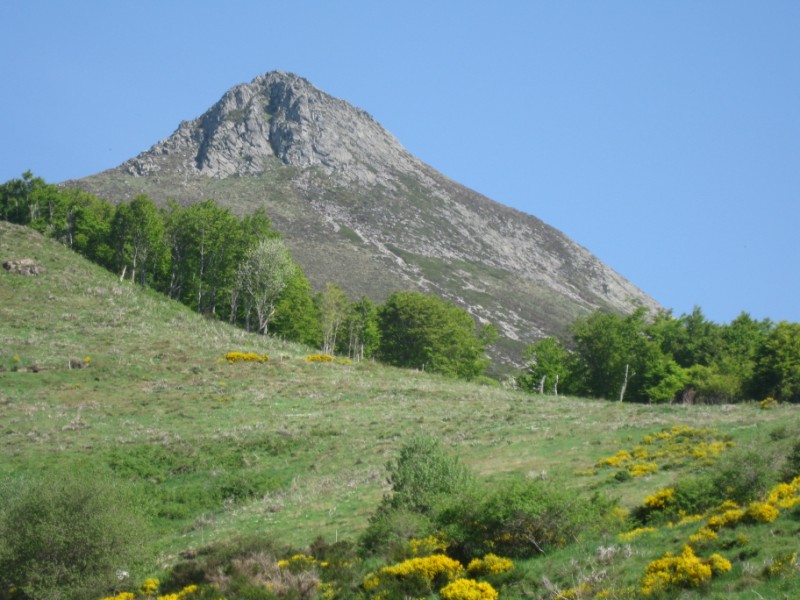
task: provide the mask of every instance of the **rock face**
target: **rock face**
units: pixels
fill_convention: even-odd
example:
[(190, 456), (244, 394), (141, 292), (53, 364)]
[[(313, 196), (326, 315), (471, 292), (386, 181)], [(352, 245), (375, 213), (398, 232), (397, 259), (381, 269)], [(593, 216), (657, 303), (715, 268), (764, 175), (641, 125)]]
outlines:
[(320, 166), (328, 173), (335, 171), (346, 181), (370, 184), (380, 182), (380, 173), (390, 168), (408, 173), (419, 164), (393, 137), (366, 113), (345, 102), (326, 95), (304, 79), (292, 74), (273, 72), (256, 78), (249, 84), (241, 84), (228, 91), (217, 104), (196, 120), (182, 123), (174, 134), (139, 156), (123, 164), (121, 169), (131, 175), (141, 176), (159, 172), (164, 154), (181, 158), (184, 172), (220, 179), (232, 176), (258, 175), (264, 172), (269, 159), (276, 158), (286, 165), (296, 167)]
[(393, 290), (414, 289), (438, 294), (468, 309), (478, 321), (496, 324), (502, 337), (493, 354), (506, 364), (519, 363), (523, 346), (543, 336), (559, 333), (576, 317), (600, 307), (624, 313), (642, 305), (655, 310), (657, 303), (566, 236), (534, 217), (501, 205), (456, 183), (412, 156), (397, 140), (365, 112), (328, 95), (296, 75), (274, 71), (231, 89), (211, 109), (195, 120), (181, 123), (173, 135), (115, 169), (72, 183), (114, 201), (128, 200), (142, 191), (158, 202), (173, 198), (187, 205), (210, 197), (241, 215), (263, 206), (317, 289), (333, 280), (353, 297), (365, 294), (380, 302)]

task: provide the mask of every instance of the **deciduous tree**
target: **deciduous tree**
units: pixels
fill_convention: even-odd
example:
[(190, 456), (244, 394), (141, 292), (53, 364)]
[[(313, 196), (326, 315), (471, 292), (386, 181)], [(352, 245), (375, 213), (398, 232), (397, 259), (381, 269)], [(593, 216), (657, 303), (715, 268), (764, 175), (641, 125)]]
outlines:
[(388, 297), (386, 301), (378, 310), (380, 337), (379, 353), (382, 360), (393, 365), (416, 368), (469, 379), (482, 375), (489, 362), (484, 353), (490, 335), (481, 337), (471, 316), (465, 311), (437, 297), (415, 292), (395, 292)]

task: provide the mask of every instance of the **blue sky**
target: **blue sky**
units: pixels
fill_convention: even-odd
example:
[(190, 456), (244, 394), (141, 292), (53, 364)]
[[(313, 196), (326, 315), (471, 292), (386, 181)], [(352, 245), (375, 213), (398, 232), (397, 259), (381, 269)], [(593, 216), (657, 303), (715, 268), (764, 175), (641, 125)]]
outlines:
[(368, 111), (412, 152), (444, 174), (496, 200), (530, 213), (557, 227), (678, 315), (699, 305), (710, 319), (726, 323), (745, 310), (758, 319), (800, 320), (800, 2), (716, 0), (588, 1), (333, 1), (253, 2), (3, 0), (0, 9), (3, 34), (0, 38), (0, 182), (29, 170), (51, 182), (82, 177), (117, 165), (172, 133), (181, 121), (199, 116), (230, 87), (273, 69), (297, 72), (319, 87)]

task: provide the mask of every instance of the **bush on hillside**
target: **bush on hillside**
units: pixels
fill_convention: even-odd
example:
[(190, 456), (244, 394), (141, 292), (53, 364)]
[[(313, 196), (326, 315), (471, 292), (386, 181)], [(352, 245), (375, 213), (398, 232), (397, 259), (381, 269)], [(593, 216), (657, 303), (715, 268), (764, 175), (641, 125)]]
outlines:
[(0, 515), (0, 588), (5, 589), (15, 588), (27, 598), (81, 599), (95, 596), (105, 591), (111, 591), (122, 573), (133, 577), (137, 568), (148, 559), (143, 541), (148, 539), (147, 522), (141, 510), (142, 503), (129, 486), (102, 474), (67, 471), (52, 474), (0, 491), (2, 511)]
[(453, 498), (451, 504), (437, 516), (436, 523), (444, 532), (450, 544), (450, 553), (465, 561), (491, 552), (514, 558), (528, 558), (574, 542), (582, 533), (603, 523), (605, 515), (610, 513), (614, 502), (599, 496), (583, 497), (555, 482), (516, 478), (469, 495)]
[(440, 501), (448, 496), (464, 494), (476, 483), (474, 477), (456, 456), (449, 455), (437, 440), (429, 437), (417, 437), (401, 448), (398, 459), (388, 465), (389, 477), (392, 493), (384, 502), (393, 508), (408, 510), (423, 514), (431, 514)]

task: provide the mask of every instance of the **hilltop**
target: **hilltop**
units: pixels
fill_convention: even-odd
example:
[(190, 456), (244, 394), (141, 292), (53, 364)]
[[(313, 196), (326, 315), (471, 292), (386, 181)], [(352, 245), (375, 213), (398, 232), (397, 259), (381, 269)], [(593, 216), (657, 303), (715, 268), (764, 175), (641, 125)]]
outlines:
[(561, 333), (576, 317), (600, 308), (626, 313), (641, 305), (654, 310), (659, 304), (571, 239), (538, 219), (493, 201), (445, 177), (416, 158), (367, 113), (321, 91), (303, 78), (288, 73), (272, 72), (228, 90), (217, 103), (197, 119), (182, 122), (172, 135), (114, 169), (69, 183), (118, 203), (143, 192), (160, 204), (172, 198), (185, 205), (210, 198), (242, 215), (263, 207), (317, 290), (334, 281), (354, 299), (364, 294), (381, 303), (392, 290), (411, 289), (439, 295), (467, 309), (480, 323), (494, 323), (502, 335), (493, 355), (508, 367), (519, 364), (522, 348), (538, 338)]

